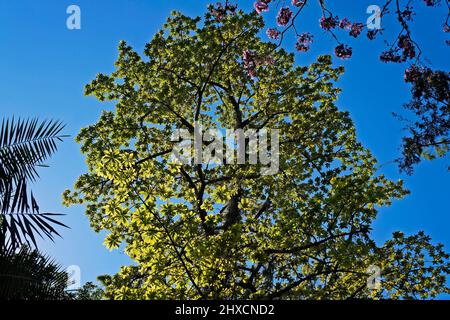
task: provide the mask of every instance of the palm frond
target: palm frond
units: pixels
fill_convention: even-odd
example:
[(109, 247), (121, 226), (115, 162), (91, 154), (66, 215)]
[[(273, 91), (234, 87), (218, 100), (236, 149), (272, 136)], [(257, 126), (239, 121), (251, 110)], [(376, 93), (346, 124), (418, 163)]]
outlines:
[(28, 185), (28, 181), (34, 181), (38, 176), (36, 168), (43, 165), (43, 161), (49, 158), (57, 149), (57, 142), (66, 136), (60, 134), (64, 126), (59, 121), (47, 121), (39, 122), (35, 119), (31, 120), (13, 120), (3, 120), (0, 132), (0, 251), (4, 251), (9, 248), (16, 249), (25, 244), (37, 247), (36, 236), (45, 237), (53, 240), (54, 236), (59, 234), (53, 226), (59, 225), (67, 227), (51, 217), (58, 214), (40, 213), (39, 206), (33, 194)]
[(50, 258), (41, 254), (36, 250), (32, 250), (25, 245), (17, 253), (13, 250), (9, 250), (0, 254), (0, 299), (7, 300), (17, 299), (26, 300), (56, 300), (69, 298), (65, 291), (68, 281), (68, 275), (63, 269)]
[(18, 179), (23, 178), (33, 181), (38, 177), (36, 167), (43, 164), (57, 149), (57, 141), (61, 141), (65, 136), (60, 133), (64, 129), (64, 125), (58, 121), (44, 121), (40, 122), (36, 119), (26, 120), (17, 120), (3, 119), (0, 131), (0, 161), (2, 169), (0, 171), (0, 178)]
[(10, 249), (15, 249), (25, 244), (31, 247), (37, 247), (36, 237), (38, 236), (43, 239), (47, 238), (54, 241), (55, 236), (61, 236), (54, 227), (57, 225), (68, 228), (66, 225), (51, 217), (62, 216), (62, 214), (50, 213), (25, 213), (12, 213), (4, 214), (2, 218), (0, 234), (0, 252)]

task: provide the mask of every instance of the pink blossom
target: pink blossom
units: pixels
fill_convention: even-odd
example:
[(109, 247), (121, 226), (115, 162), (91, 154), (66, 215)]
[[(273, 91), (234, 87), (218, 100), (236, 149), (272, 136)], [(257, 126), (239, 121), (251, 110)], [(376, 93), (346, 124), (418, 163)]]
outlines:
[(337, 46), (334, 51), (335, 51), (335, 55), (339, 58), (343, 59), (347, 59), (351, 57), (352, 55), (352, 48), (346, 45), (342, 44), (341, 44)]
[(217, 2), (215, 6), (211, 6), (209, 10), (210, 10), (211, 15), (215, 17), (219, 21), (223, 19), (226, 15), (235, 13), (237, 6), (235, 5), (228, 4), (225, 6), (221, 5), (223, 4), (219, 2)]
[(264, 63), (265, 63), (269, 65), (274, 65), (275, 63), (275, 61), (273, 57), (271, 56), (269, 56), (265, 58)]
[(251, 77), (255, 77), (257, 76), (257, 72), (256, 68), (261, 65), (265, 64), (269, 65), (273, 65), (275, 62), (274, 58), (271, 56), (258, 56), (257, 53), (251, 50), (248, 49), (243, 51), (242, 57), (244, 68), (249, 76)]
[(352, 24), (347, 18), (342, 18), (344, 19), (341, 19), (338, 26), (340, 26), (338, 27), (345, 30), (349, 30), (351, 28)]
[(298, 7), (300, 7), (304, 5), (305, 3), (305, 1), (303, 0), (292, 0), (292, 5)]
[(267, 36), (271, 39), (279, 39), (281, 32), (278, 30), (274, 28), (268, 28), (266, 32)]
[(354, 37), (356, 38), (357, 37), (360, 35), (364, 27), (365, 26), (361, 23), (353, 23), (351, 27), (350, 33), (349, 34)]
[(244, 69), (246, 70), (248, 75), (251, 77), (255, 77), (256, 75), (256, 66), (255, 59), (256, 55), (254, 51), (247, 49), (248, 50), (244, 50), (242, 57), (244, 65)]
[(320, 24), (321, 28), (326, 30), (330, 30), (336, 27), (338, 23), (338, 18), (336, 17), (331, 16), (327, 17), (322, 16), (322, 17), (320, 20)]
[(267, 12), (269, 9), (268, 2), (262, 1), (257, 1), (254, 3), (254, 7), (257, 13), (260, 14), (263, 12)]
[(414, 65), (405, 70), (404, 78), (405, 82), (409, 82), (408, 83), (417, 81), (420, 77), (421, 76), (421, 72), (420, 68), (415, 65)]
[(293, 13), (289, 7), (284, 7), (283, 9), (282, 7), (278, 13), (277, 18), (278, 25), (282, 26), (286, 26), (289, 22), (291, 18)]
[(307, 52), (310, 48), (311, 43), (312, 45), (313, 39), (313, 35), (309, 33), (303, 33), (297, 38), (296, 49), (300, 52)]
[(416, 56), (416, 52), (415, 47), (408, 35), (402, 35), (398, 37), (398, 42), (397, 46), (401, 49), (402, 49), (403, 56), (403, 60), (411, 59), (415, 57)]
[(255, 56), (255, 52), (251, 50), (247, 49), (248, 50), (244, 50), (243, 55), (243, 60), (245, 64), (247, 64), (251, 61), (252, 61)]

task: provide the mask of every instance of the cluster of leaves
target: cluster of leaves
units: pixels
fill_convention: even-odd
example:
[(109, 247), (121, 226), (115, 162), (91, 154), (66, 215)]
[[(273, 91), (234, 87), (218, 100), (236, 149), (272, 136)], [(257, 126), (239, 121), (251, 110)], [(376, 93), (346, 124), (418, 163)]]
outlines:
[(60, 133), (64, 127), (59, 121), (44, 121), (39, 123), (38, 119), (28, 120), (3, 119), (0, 129), (0, 220), (1, 224), (0, 237), (0, 251), (14, 250), (19, 248), (24, 244), (36, 246), (36, 235), (53, 239), (54, 235), (59, 235), (54, 227), (55, 225), (66, 226), (53, 218), (59, 214), (47, 213), (41, 213), (36, 200), (28, 186), (30, 182), (34, 182), (38, 177), (37, 169), (57, 150), (57, 141), (61, 141), (64, 136)]
[(37, 247), (36, 236), (46, 237), (52, 240), (59, 233), (55, 230), (55, 225), (66, 226), (53, 218), (59, 214), (42, 213), (32, 192), (29, 188), (29, 183), (35, 181), (38, 177), (37, 168), (57, 150), (57, 142), (62, 140), (61, 132), (64, 126), (60, 122), (52, 121), (46, 121), (40, 122), (35, 119), (26, 121), (13, 119), (3, 119), (0, 129), (0, 273), (0, 299), (65, 299), (69, 297), (64, 290), (67, 285), (67, 274), (48, 257), (43, 255), (36, 250), (31, 250), (31, 246)]
[(421, 232), (409, 237), (400, 232), (395, 232), (392, 239), (386, 242), (385, 246), (381, 250), (389, 263), (380, 266), (384, 271), (383, 291), (375, 293), (375, 297), (381, 298), (387, 295), (393, 298), (401, 298), (399, 292), (403, 292), (403, 299), (424, 299), (438, 296), (447, 280), (445, 275), (450, 273), (450, 263), (442, 263), (449, 260), (450, 256), (448, 253), (444, 252), (442, 243), (436, 246), (430, 245), (430, 237)]
[(87, 301), (88, 300), (102, 300), (104, 296), (104, 291), (102, 288), (95, 284), (91, 282), (86, 282), (83, 286), (72, 293), (70, 293), (70, 299)]
[[(97, 123), (81, 130), (77, 138), (88, 164), (88, 172), (80, 176), (73, 190), (64, 192), (65, 205), (84, 204), (92, 226), (96, 231), (107, 230), (105, 245), (111, 249), (121, 247), (137, 264), (123, 267), (117, 275), (102, 277), (106, 298), (127, 299), (265, 298), (308, 299), (329, 298), (333, 299), (379, 297), (404, 298), (415, 296), (427, 298), (446, 291), (445, 278), (448, 273), (448, 255), (422, 234), (406, 237), (395, 234), (393, 239), (379, 246), (370, 238), (371, 227), (379, 208), (406, 194), (401, 181), (394, 182), (376, 173), (376, 160), (357, 140), (353, 124), (348, 114), (337, 109), (335, 102), (340, 91), (334, 84), (344, 69), (332, 67), (331, 56), (322, 56), (309, 67), (294, 67), (294, 57), (272, 43), (263, 42), (257, 35), (264, 26), (261, 17), (224, 6), (219, 10), (212, 5), (204, 20), (174, 13), (146, 47), (143, 58), (124, 42), (120, 43), (116, 70), (110, 75), (100, 74), (86, 88), (85, 93), (103, 101), (115, 101), (115, 111), (103, 111)], [(194, 133), (194, 123), (199, 123), (205, 128), (263, 129), (280, 129), (280, 171), (273, 175), (261, 175), (261, 165), (227, 163), (221, 167), (211, 163), (187, 165), (171, 161), (171, 152), (178, 143), (170, 140), (174, 128), (182, 128)], [(382, 287), (372, 292), (367, 287), (368, 268), (373, 264), (383, 268)], [(422, 259), (422, 255), (431, 256), (431, 261)]]
[(24, 245), (19, 251), (9, 250), (0, 253), (0, 299), (5, 300), (57, 300), (68, 299), (69, 297), (65, 290), (67, 286), (68, 276), (66, 272), (57, 264), (48, 257), (43, 255), (36, 250), (32, 250)]
[(400, 160), (400, 168), (410, 174), (413, 172), (413, 166), (420, 162), (421, 158), (433, 159), (437, 157), (442, 157), (448, 152), (450, 144), (450, 73), (442, 71), (434, 71), (428, 68), (413, 66), (405, 72), (405, 80), (412, 84), (412, 92), (413, 100), (406, 105), (406, 108), (414, 112), (418, 120), (413, 123), (408, 125), (410, 135), (403, 139), (403, 156)]

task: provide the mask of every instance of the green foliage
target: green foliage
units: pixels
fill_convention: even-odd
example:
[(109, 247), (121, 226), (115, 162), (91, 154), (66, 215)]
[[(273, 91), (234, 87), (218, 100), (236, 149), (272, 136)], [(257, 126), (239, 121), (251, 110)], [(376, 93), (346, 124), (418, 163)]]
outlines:
[(44, 213), (40, 212), (38, 204), (28, 184), (35, 181), (38, 176), (37, 167), (43, 166), (43, 162), (49, 158), (57, 149), (57, 142), (62, 141), (63, 135), (61, 135), (64, 125), (57, 121), (44, 121), (40, 122), (36, 119), (24, 121), (25, 120), (3, 119), (0, 131), (0, 221), (1, 225), (0, 236), (0, 252), (18, 249), (24, 244), (36, 246), (36, 235), (53, 239), (55, 235), (59, 235), (54, 226), (57, 225), (65, 227), (65, 225), (53, 219), (60, 214)]
[[(439, 246), (432, 246), (426, 236), (403, 237), (398, 234), (384, 245), (378, 246), (369, 236), (378, 208), (406, 195), (401, 182), (394, 182), (376, 173), (376, 160), (357, 140), (353, 123), (347, 113), (339, 111), (335, 104), (340, 90), (333, 85), (344, 69), (333, 67), (329, 56), (322, 56), (308, 67), (295, 67), (293, 56), (258, 37), (263, 22), (256, 15), (237, 12), (217, 21), (208, 16), (203, 20), (175, 13), (146, 46), (143, 59), (124, 42), (120, 43), (116, 70), (110, 75), (99, 74), (86, 88), (86, 93), (102, 101), (111, 100), (116, 103), (114, 111), (103, 111), (97, 123), (81, 130), (77, 138), (87, 158), (88, 172), (80, 176), (73, 189), (64, 193), (65, 204), (84, 204), (92, 226), (96, 231), (108, 230), (105, 246), (115, 249), (122, 244), (136, 265), (122, 267), (118, 275), (102, 277), (108, 298), (121, 299), (271, 298), (304, 299), (363, 297), (431, 297), (445, 290), (445, 277), (448, 272), (448, 257)], [(174, 143), (169, 140), (174, 127), (192, 130), (194, 122), (200, 122), (204, 128), (267, 128), (280, 130), (280, 170), (278, 174), (261, 176), (260, 165), (242, 165), (230, 164), (219, 166), (173, 164), (169, 160)], [(368, 268), (372, 264), (382, 268), (382, 287), (376, 291), (367, 289)], [(252, 50), (258, 60), (255, 77), (250, 77), (242, 59), (243, 50)], [(432, 259), (419, 259), (425, 251)]]
[(450, 73), (442, 71), (434, 71), (428, 68), (411, 67), (408, 71), (409, 78), (407, 78), (412, 85), (411, 91), (413, 99), (404, 106), (413, 112), (416, 120), (415, 122), (408, 121), (407, 128), (409, 132), (408, 136), (403, 138), (402, 155), (398, 162), (400, 169), (412, 175), (414, 167), (424, 159), (429, 160), (433, 160), (439, 157), (443, 157), (447, 155), (450, 147)]
[(0, 253), (0, 299), (7, 300), (57, 300), (70, 298), (64, 289), (67, 287), (68, 276), (66, 272), (58, 265), (48, 257), (43, 255), (36, 250), (32, 250), (24, 245), (18, 252), (10, 251)]
[(77, 290), (74, 296), (74, 299), (79, 300), (100, 300), (104, 297), (104, 292), (102, 288), (98, 286), (91, 282), (86, 282), (81, 288)]

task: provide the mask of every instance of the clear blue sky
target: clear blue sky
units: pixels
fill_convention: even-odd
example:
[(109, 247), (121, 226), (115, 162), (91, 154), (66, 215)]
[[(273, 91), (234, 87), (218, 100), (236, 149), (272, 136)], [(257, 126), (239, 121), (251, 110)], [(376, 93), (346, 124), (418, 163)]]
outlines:
[[(0, 6), (0, 77), (1, 116), (39, 117), (60, 119), (67, 124), (66, 133), (73, 136), (60, 145), (59, 151), (49, 163), (51, 168), (41, 170), (41, 179), (34, 188), (42, 209), (46, 211), (65, 213), (64, 222), (72, 228), (62, 231), (63, 239), (44, 243), (41, 248), (65, 266), (80, 265), (83, 282), (95, 280), (98, 275), (117, 272), (120, 266), (131, 263), (121, 251), (110, 252), (102, 245), (103, 237), (92, 231), (81, 207), (64, 208), (61, 204), (61, 193), (72, 186), (77, 177), (86, 170), (83, 157), (73, 139), (81, 128), (96, 121), (103, 106), (94, 99), (83, 96), (83, 88), (98, 72), (111, 73), (117, 54), (117, 45), (120, 40), (126, 40), (140, 52), (162, 24), (170, 11), (176, 9), (190, 15), (201, 15), (210, 1), (198, 0), (103, 0), (41, 1), (21, 0), (17, 1), (1, 1)], [(449, 164), (449, 158), (420, 164), (412, 177), (400, 175), (395, 164), (389, 163), (398, 156), (403, 124), (392, 116), (392, 111), (403, 113), (402, 106), (409, 98), (408, 87), (402, 80), (404, 66), (382, 64), (378, 59), (382, 41), (371, 42), (362, 39), (350, 42), (354, 49), (354, 58), (344, 62), (336, 59), (336, 64), (344, 64), (347, 70), (338, 85), (344, 90), (338, 103), (343, 110), (349, 110), (355, 122), (360, 140), (371, 149), (381, 164), (388, 163), (380, 170), (392, 179), (403, 178), (412, 193), (403, 200), (397, 201), (389, 208), (382, 209), (372, 232), (379, 242), (386, 240), (395, 229), (411, 233), (423, 230), (450, 249), (449, 172), (445, 169)], [(449, 70), (449, 47), (444, 46), (445, 36), (441, 31), (444, 12), (427, 8), (417, 1), (420, 8), (414, 31), (433, 67)], [(309, 55), (298, 55), (297, 62), (302, 65), (313, 61), (318, 54), (330, 52), (335, 44), (318, 29), (319, 10), (311, 8), (300, 17), (299, 31), (313, 31), (318, 37)], [(369, 4), (382, 4), (380, 0), (336, 1), (332, 4), (342, 9), (338, 13), (363, 22), (367, 19), (366, 9)], [(66, 26), (66, 8), (73, 3), (81, 7), (82, 30), (68, 30)], [(253, 1), (237, 1), (246, 8), (250, 8)], [(390, 25), (383, 20), (383, 27)]]

